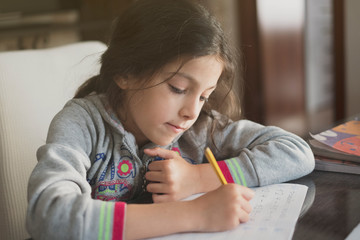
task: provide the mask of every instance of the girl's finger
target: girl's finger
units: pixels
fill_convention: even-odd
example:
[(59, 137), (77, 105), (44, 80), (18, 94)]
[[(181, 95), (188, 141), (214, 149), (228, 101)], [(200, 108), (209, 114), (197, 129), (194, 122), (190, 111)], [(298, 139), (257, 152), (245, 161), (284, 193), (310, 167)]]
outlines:
[(164, 180), (163, 173), (159, 171), (155, 171), (151, 170), (153, 171), (149, 171), (145, 174), (145, 178), (149, 181), (158, 182), (164, 182)]
[(153, 201), (154, 203), (158, 203), (165, 202), (174, 201), (173, 197), (169, 196), (171, 195), (165, 194), (154, 194), (152, 195)]
[(170, 159), (174, 158), (178, 155), (177, 152), (170, 150), (164, 149), (157, 147), (156, 148), (150, 149), (144, 149), (144, 153), (150, 156), (158, 156), (165, 159)]
[(239, 204), (241, 205), (241, 209), (246, 213), (248, 214), (252, 211), (252, 207), (250, 203), (250, 202), (245, 199), (241, 198)]
[(254, 197), (255, 193), (252, 189), (246, 187), (242, 187), (242, 195), (245, 199), (249, 201), (250, 200)]
[(155, 193), (168, 193), (169, 191), (168, 186), (167, 184), (159, 183), (149, 183), (146, 188), (148, 192)]
[(248, 212), (244, 211), (241, 211), (239, 218), (239, 223), (244, 223), (248, 222), (250, 217)]
[(151, 171), (162, 171), (164, 168), (164, 164), (167, 164), (164, 162), (169, 160), (163, 160), (161, 161), (153, 161), (148, 165), (148, 169)]

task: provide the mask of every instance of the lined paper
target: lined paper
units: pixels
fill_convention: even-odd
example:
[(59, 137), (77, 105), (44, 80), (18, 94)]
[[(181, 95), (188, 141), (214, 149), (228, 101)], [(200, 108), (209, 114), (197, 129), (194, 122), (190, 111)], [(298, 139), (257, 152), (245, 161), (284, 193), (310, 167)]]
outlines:
[(249, 240), (266, 239), (274, 239), (279, 240), (292, 238), (297, 220), (299, 216), (307, 191), (308, 187), (304, 185), (282, 183), (284, 184), (276, 184), (252, 189), (255, 191), (255, 196), (250, 202), (253, 208), (253, 210), (250, 215), (250, 220), (246, 223), (241, 224), (236, 228), (230, 231), (211, 233), (180, 233), (152, 239), (170, 240), (185, 239), (227, 239), (245, 239)]

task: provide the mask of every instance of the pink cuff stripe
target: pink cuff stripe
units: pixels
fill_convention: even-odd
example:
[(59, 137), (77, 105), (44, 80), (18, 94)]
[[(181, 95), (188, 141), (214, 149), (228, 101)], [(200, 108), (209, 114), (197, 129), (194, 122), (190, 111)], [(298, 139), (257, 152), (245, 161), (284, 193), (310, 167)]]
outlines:
[(126, 203), (124, 202), (117, 202), (115, 203), (114, 216), (113, 226), (112, 239), (115, 240), (121, 240), (123, 239), (124, 229), (125, 213)]
[(225, 178), (228, 183), (234, 183), (234, 181), (230, 171), (225, 161), (219, 161), (217, 162)]

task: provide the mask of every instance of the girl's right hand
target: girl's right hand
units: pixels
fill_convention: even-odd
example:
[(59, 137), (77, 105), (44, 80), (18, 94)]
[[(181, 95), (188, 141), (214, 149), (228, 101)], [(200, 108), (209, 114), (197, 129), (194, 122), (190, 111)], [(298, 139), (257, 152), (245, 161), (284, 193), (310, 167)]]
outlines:
[(213, 232), (214, 231), (223, 231), (233, 229), (241, 223), (247, 222), (249, 219), (249, 215), (252, 210), (252, 208), (249, 202), (254, 196), (253, 190), (236, 184), (228, 184), (222, 186), (215, 190), (207, 193), (197, 199), (193, 200), (197, 210), (200, 215), (199, 227), (199, 231)]
[[(128, 204), (125, 217), (125, 239), (140, 239), (152, 237), (156, 237), (175, 233), (186, 232), (212, 232), (229, 230), (236, 227), (240, 223), (248, 221), (252, 208), (249, 202), (255, 193), (248, 188), (234, 184), (228, 184), (221, 186), (215, 190), (209, 192), (196, 199), (187, 201), (174, 201), (152, 204)], [(141, 225), (141, 231), (138, 230)]]

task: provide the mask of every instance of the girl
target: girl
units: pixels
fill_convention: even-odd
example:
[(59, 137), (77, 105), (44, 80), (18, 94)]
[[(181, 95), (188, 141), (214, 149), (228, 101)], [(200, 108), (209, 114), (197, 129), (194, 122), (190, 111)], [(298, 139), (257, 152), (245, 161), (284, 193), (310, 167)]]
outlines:
[[(118, 20), (107, 50), (102, 56), (100, 73), (87, 81), (80, 87), (74, 99), (68, 102), (52, 121), (46, 144), (37, 151), (38, 163), (30, 177), (28, 190), (29, 198), (27, 225), (29, 233), (36, 239), (127, 239), (151, 237), (186, 231), (221, 231), (233, 228), (239, 224), (248, 220), (251, 209), (249, 202), (254, 192), (245, 186), (258, 186), (291, 180), (310, 173), (314, 166), (313, 156), (308, 146), (301, 138), (275, 127), (265, 127), (247, 120), (232, 121), (228, 116), (233, 116), (239, 108), (235, 101), (232, 85), (236, 69), (236, 59), (219, 25), (204, 8), (184, 0), (139, 0), (134, 3)], [(212, 149), (228, 182), (237, 184), (221, 185), (215, 173), (204, 157), (204, 150), (208, 146)], [(201, 197), (190, 201), (176, 201), (200, 192), (208, 192)]]

